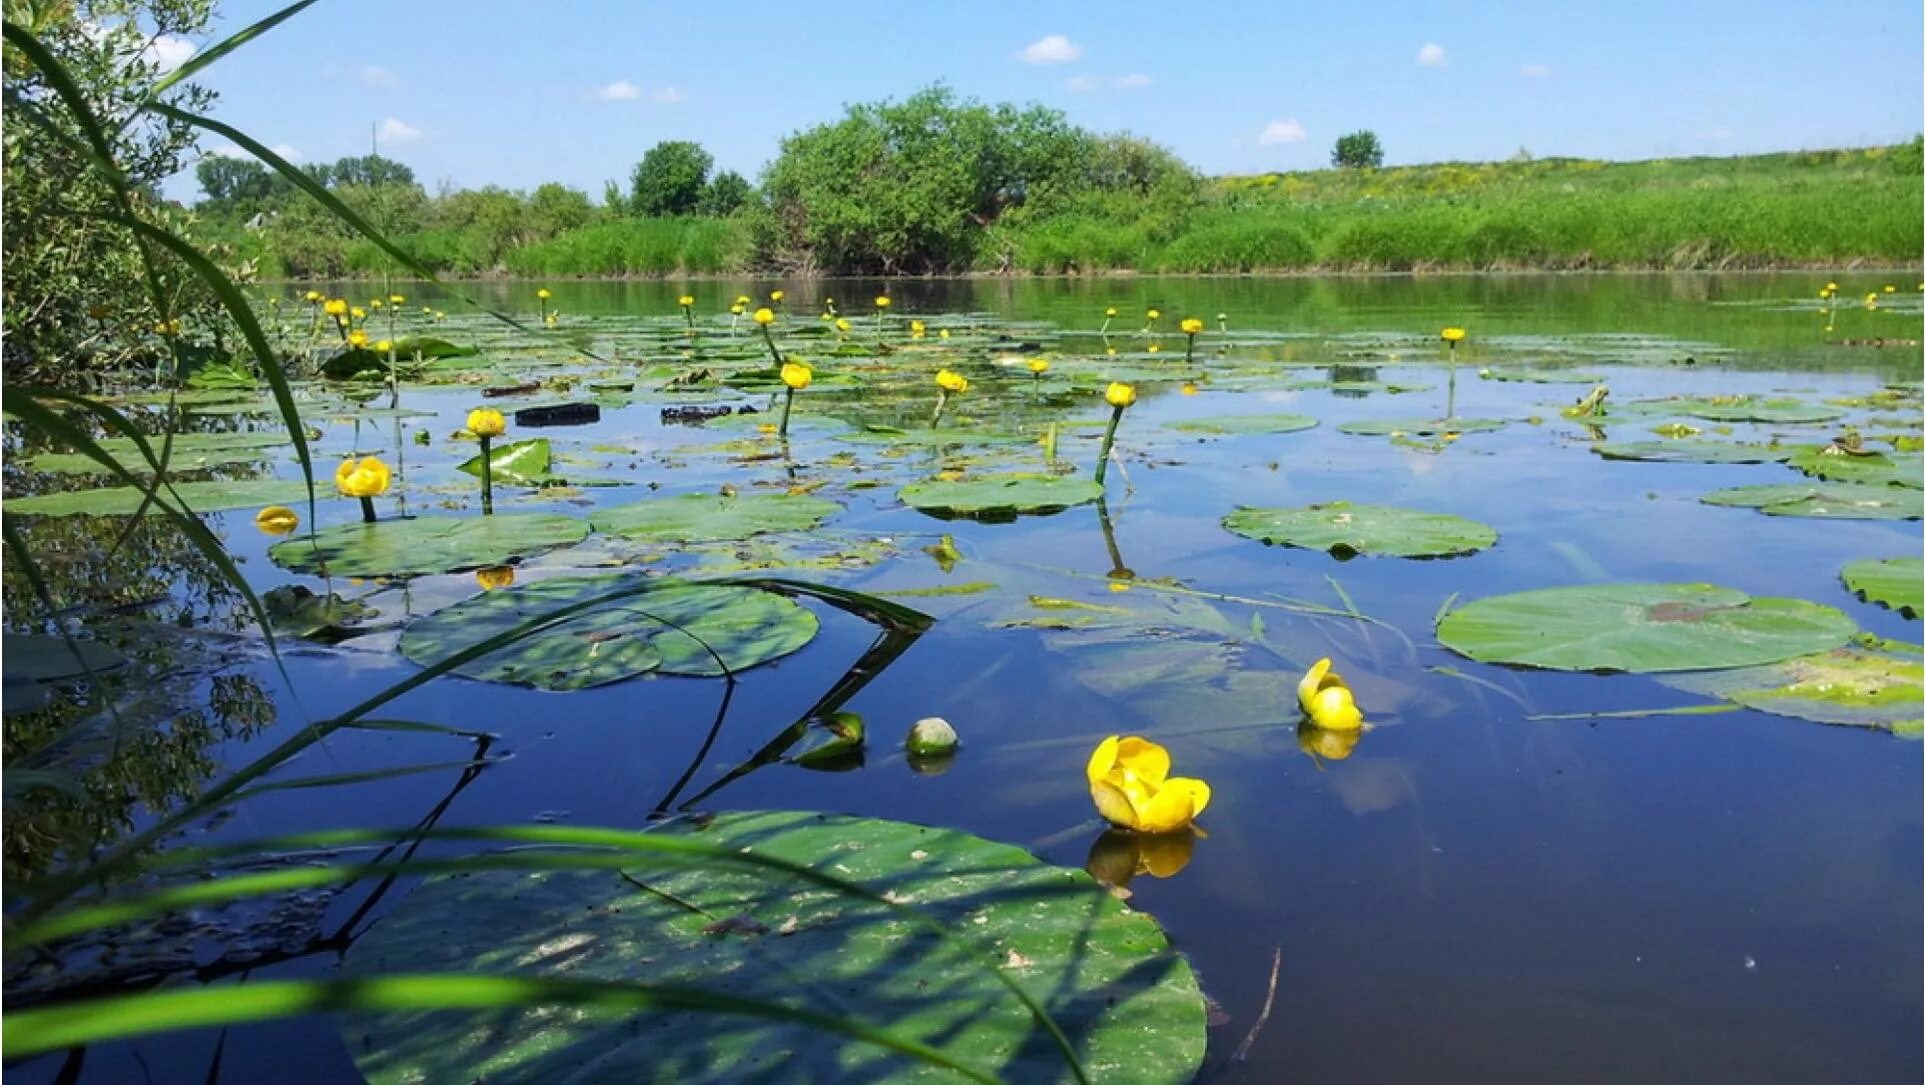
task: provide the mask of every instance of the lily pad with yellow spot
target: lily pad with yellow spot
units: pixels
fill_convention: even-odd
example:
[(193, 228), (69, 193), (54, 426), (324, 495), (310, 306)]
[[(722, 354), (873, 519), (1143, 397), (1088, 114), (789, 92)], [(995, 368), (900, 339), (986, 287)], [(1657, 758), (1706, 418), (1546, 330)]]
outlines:
[(1925, 665), (1918, 646), (1887, 642), (1874, 647), (1853, 645), (1755, 667), (1666, 677), (1666, 684), (1772, 714), (1837, 725), (1866, 727), (1917, 738), (1925, 728), (1925, 695), (1922, 691)]

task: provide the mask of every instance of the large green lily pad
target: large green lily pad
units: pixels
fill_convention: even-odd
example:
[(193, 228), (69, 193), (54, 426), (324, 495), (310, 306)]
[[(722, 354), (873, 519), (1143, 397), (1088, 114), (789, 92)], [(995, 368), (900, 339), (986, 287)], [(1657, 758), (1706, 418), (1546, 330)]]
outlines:
[(954, 480), (935, 479), (904, 485), (897, 496), (908, 506), (940, 518), (965, 518), (1008, 521), (1021, 514), (1046, 515), (1099, 499), (1105, 490), (1092, 479), (1074, 475), (1052, 475), (1017, 472)]
[[(309, 492), (304, 482), (273, 479), (176, 482), (164, 496), (175, 496), (196, 514), (306, 502)], [(63, 516), (75, 515), (124, 516), (138, 512), (147, 492), (133, 486), (115, 486), (9, 498), (4, 503), (4, 513), (16, 515)], [(324, 484), (316, 489), (316, 497), (329, 497), (329, 487)], [(161, 514), (157, 506), (149, 505), (147, 515)]]
[[(552, 628), (457, 668), (455, 673), (481, 680), (528, 685), (550, 690), (587, 689), (654, 671), (668, 674), (710, 676), (741, 670), (796, 652), (814, 638), (820, 623), (810, 611), (786, 597), (748, 587), (691, 584), (669, 585), (592, 608)], [(613, 574), (546, 580), (476, 596), (411, 624), (400, 640), (401, 654), (425, 666), (556, 610), (640, 583), (629, 574)]]
[(1888, 559), (1867, 559), (1850, 562), (1842, 569), (1842, 578), (1847, 588), (1870, 602), (1904, 612), (1915, 619), (1925, 612), (1925, 560), (1901, 557)]
[(1449, 418), (1445, 419), (1376, 419), (1347, 422), (1338, 426), (1339, 431), (1346, 434), (1364, 436), (1434, 436), (1495, 431), (1508, 424), (1503, 420), (1472, 418)]
[(1922, 487), (1921, 472), (1925, 470), (1925, 459), (1916, 453), (1874, 453), (1857, 455), (1828, 451), (1826, 446), (1806, 446), (1795, 450), (1789, 459), (1789, 465), (1807, 475), (1834, 482), (1911, 487), (1915, 489)]
[(1571, 370), (1522, 367), (1518, 368), (1501, 368), (1493, 367), (1480, 370), (1478, 375), (1482, 378), (1504, 382), (1594, 384), (1604, 379), (1597, 374)]
[(1615, 442), (1602, 442), (1592, 445), (1592, 451), (1605, 459), (1662, 462), (1747, 464), (1785, 461), (1791, 454), (1791, 448), (1753, 443), (1705, 440), (1664, 440)]
[(1747, 396), (1690, 398), (1677, 403), (1681, 413), (1711, 421), (1793, 424), (1813, 424), (1831, 421), (1843, 416), (1845, 412), (1837, 408), (1790, 399), (1763, 399)]
[(1832, 519), (1915, 520), (1925, 516), (1925, 494), (1908, 488), (1854, 483), (1830, 483), (1818, 482), (1734, 487), (1705, 494), (1700, 500), (1713, 506), (1753, 508), (1771, 515)]
[(1767, 664), (1844, 645), (1857, 630), (1851, 620), (1837, 609), (1796, 599), (1750, 596), (1735, 590), (1701, 584), (1598, 584), (1535, 590), (1480, 599), (1450, 611), (1438, 624), (1437, 637), (1447, 647), (1474, 660), (1561, 670), (1642, 673), (1701, 670)]
[(749, 494), (690, 494), (657, 498), (595, 510), (591, 518), (596, 530), (642, 541), (685, 543), (740, 540), (763, 534), (810, 529), (842, 510), (835, 502), (813, 496), (782, 493), (753, 493)]
[[(969, 942), (941, 940), (887, 906), (756, 869), (643, 860), (624, 871), (506, 872), (431, 878), (357, 941), (344, 964), (348, 974), (431, 972), (636, 981), (682, 985), (851, 1018), (925, 1043), (1011, 1083), (1073, 1081), (1058, 1049), (991, 970), (999, 967), (1035, 995), (1068, 1037), (1095, 1081), (1136, 1085), (1189, 1082), (1200, 1068), (1206, 1047), (1206, 1008), (1193, 974), (1150, 916), (1129, 910), (1082, 871), (1048, 866), (1024, 850), (946, 829), (808, 812), (741, 812), (666, 824), (656, 831), (813, 867), (901, 901)], [(689, 1011), (625, 1015), (574, 1008), (528, 1008), (465, 1014), (417, 1012), (351, 1017), (343, 1023), (348, 1049), (372, 1083), (485, 1080), (493, 1085), (584, 1080), (636, 1082), (955, 1081), (955, 1075), (879, 1048), (797, 1024)]]
[[(499, 485), (533, 488), (565, 484), (566, 480), (552, 471), (552, 450), (550, 441), (544, 437), (503, 444), (490, 449), (489, 459), (492, 467), (492, 480)], [(478, 453), (458, 466), (458, 470), (479, 479), (482, 475), (482, 456)]]
[(1221, 416), (1186, 420), (1169, 423), (1168, 428), (1183, 432), (1213, 435), (1284, 434), (1310, 429), (1318, 425), (1318, 420), (1310, 415), (1282, 414)]
[(1667, 684), (1773, 714), (1831, 724), (1868, 727), (1914, 737), (1920, 735), (1925, 708), (1921, 687), (1925, 669), (1917, 646), (1890, 644), (1883, 647), (1848, 646), (1761, 666), (1666, 677)]
[(426, 575), (508, 564), (532, 555), (582, 540), (590, 526), (580, 519), (550, 512), (469, 517), (427, 516), (338, 525), (316, 532), (312, 538), (298, 536), (271, 547), (268, 554), (275, 563), (297, 572), (365, 577)]
[(1233, 533), (1269, 544), (1327, 551), (1341, 559), (1367, 553), (1418, 559), (1472, 554), (1496, 543), (1497, 531), (1481, 523), (1452, 515), (1400, 508), (1337, 501), (1298, 508), (1268, 508), (1240, 507), (1222, 519), (1223, 526)]

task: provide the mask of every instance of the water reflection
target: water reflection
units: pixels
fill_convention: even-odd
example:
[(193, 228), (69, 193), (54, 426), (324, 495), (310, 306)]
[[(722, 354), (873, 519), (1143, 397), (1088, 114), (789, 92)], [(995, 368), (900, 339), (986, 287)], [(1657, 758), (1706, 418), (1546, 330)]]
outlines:
[(1191, 826), (1174, 832), (1157, 834), (1148, 834), (1113, 828), (1105, 830), (1092, 844), (1084, 868), (1100, 883), (1118, 890), (1126, 889), (1133, 878), (1142, 875), (1163, 879), (1173, 877), (1182, 871), (1191, 861), (1200, 833)]

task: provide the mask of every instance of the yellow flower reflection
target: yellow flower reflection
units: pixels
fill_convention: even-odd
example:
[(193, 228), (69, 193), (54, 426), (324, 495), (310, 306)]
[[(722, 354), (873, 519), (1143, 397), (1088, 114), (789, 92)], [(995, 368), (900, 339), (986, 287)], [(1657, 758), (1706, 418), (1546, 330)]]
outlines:
[(299, 517), (292, 508), (280, 505), (273, 505), (262, 509), (255, 518), (255, 525), (262, 533), (273, 536), (284, 536), (295, 530), (299, 525)]
[(1318, 727), (1334, 731), (1354, 731), (1362, 728), (1363, 718), (1351, 692), (1340, 676), (1331, 671), (1332, 661), (1327, 657), (1316, 662), (1299, 683), (1298, 692), (1300, 706), (1307, 717)]
[(359, 460), (350, 458), (343, 462), (337, 470), (335, 481), (340, 492), (348, 497), (369, 498), (384, 494), (390, 486), (390, 469), (376, 457), (370, 456)]
[(1138, 736), (1109, 736), (1095, 749), (1085, 768), (1094, 804), (1105, 819), (1120, 827), (1151, 834), (1168, 833), (1188, 827), (1210, 802), (1210, 788), (1201, 780), (1168, 776), (1172, 761), (1165, 748)]
[(475, 571), (475, 578), (480, 587), (487, 591), (491, 591), (512, 586), (515, 581), (515, 567), (506, 565), (481, 568)]
[(1182, 871), (1192, 858), (1198, 836), (1194, 829), (1155, 835), (1147, 835), (1111, 829), (1102, 833), (1092, 845), (1084, 867), (1099, 883), (1117, 890), (1125, 889), (1133, 878), (1145, 874), (1160, 879), (1172, 877)]
[(1303, 752), (1317, 758), (1330, 761), (1340, 761), (1349, 758), (1361, 740), (1362, 730), (1330, 730), (1305, 723), (1299, 725), (1297, 732), (1298, 746)]

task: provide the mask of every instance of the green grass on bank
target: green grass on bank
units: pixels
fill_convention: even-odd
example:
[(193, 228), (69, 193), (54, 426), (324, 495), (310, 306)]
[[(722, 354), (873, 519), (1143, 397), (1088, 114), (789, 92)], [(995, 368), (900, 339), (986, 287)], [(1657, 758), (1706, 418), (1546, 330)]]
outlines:
[(676, 274), (711, 274), (745, 269), (752, 264), (752, 248), (746, 220), (739, 218), (623, 218), (572, 230), (541, 243), (510, 250), (505, 257), (508, 271), (519, 276), (664, 276)]

